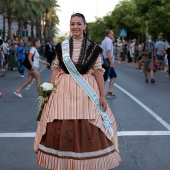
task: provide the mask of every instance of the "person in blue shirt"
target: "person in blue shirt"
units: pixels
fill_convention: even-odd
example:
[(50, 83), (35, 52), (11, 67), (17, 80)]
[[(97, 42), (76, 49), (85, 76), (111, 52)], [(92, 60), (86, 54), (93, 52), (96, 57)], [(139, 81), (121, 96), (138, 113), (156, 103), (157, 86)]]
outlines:
[(24, 43), (22, 39), (19, 43), (19, 44), (15, 49), (15, 59), (18, 63), (18, 69), (20, 76), (20, 77), (24, 78), (24, 70), (25, 70), (23, 65), (22, 64), (25, 58), (27, 53), (28, 53), (28, 49), (25, 45), (24, 47)]

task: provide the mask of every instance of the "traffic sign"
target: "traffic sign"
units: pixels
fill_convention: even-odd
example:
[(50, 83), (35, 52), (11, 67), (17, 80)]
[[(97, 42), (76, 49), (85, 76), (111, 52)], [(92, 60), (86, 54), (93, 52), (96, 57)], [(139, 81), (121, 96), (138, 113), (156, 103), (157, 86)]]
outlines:
[(126, 37), (127, 35), (127, 30), (123, 29), (121, 29), (120, 32), (120, 37)]

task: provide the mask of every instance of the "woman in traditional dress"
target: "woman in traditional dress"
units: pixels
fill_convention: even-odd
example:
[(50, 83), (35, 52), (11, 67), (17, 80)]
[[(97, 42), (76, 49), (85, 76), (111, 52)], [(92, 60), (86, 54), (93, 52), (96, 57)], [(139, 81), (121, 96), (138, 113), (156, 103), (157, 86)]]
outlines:
[(35, 138), (34, 149), (35, 153), (37, 153), (37, 164), (47, 169), (60, 170), (107, 170), (118, 166), (120, 159), (118, 145), (117, 129), (114, 117), (106, 102), (104, 90), (103, 70), (101, 64), (101, 57), (100, 55), (102, 51), (100, 47), (85, 36), (86, 24), (85, 17), (79, 13), (71, 15), (70, 24), (70, 29), (72, 33), (72, 36), (69, 40), (69, 54), (72, 61), (83, 79), (89, 84), (96, 94), (103, 112), (107, 113), (112, 123), (111, 127), (115, 133), (112, 138), (108, 130), (103, 125), (103, 120), (97, 107), (92, 100), (82, 88), (80, 84), (78, 84), (72, 76), (64, 63), (62, 56), (64, 52), (62, 51), (61, 42), (56, 47), (57, 55), (50, 82), (55, 85), (56, 89), (51, 95), (43, 110), (38, 126)]

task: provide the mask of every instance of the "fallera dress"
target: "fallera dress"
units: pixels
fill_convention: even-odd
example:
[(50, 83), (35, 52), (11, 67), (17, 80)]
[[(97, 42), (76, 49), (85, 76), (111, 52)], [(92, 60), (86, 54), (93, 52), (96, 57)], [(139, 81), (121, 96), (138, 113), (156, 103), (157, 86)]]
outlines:
[[(114, 146), (111, 140), (110, 134), (108, 132), (103, 126), (103, 120), (97, 108), (81, 87), (77, 84), (70, 74), (66, 74), (59, 66), (59, 61), (56, 57), (55, 64), (59, 70), (55, 80), (56, 91), (51, 94), (48, 102), (45, 106), (40, 120), (38, 123), (37, 131), (35, 136), (34, 149), (37, 153), (37, 164), (47, 169), (60, 170), (107, 170), (118, 166), (121, 159), (119, 155), (117, 129), (115, 119), (108, 105), (106, 112), (112, 122), (112, 127), (114, 130), (114, 138), (116, 145)], [(93, 65), (87, 73), (82, 75), (83, 77), (95, 91), (99, 99), (100, 95), (98, 85), (93, 73), (97, 70), (104, 72), (101, 65), (101, 56), (99, 55)], [(79, 57), (83, 39), (73, 39), (73, 44), (72, 61), (77, 64)]]

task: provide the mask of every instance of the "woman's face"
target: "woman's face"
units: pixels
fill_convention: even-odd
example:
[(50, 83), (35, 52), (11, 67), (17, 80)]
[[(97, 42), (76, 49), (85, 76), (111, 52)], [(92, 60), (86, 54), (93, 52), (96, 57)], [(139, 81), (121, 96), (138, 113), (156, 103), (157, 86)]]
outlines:
[(77, 16), (76, 16), (72, 18), (70, 22), (70, 31), (72, 32), (73, 38), (83, 38), (83, 31), (85, 30), (86, 26), (82, 20), (82, 18)]
[(36, 49), (37, 48), (41, 47), (40, 46), (40, 41), (41, 40), (35, 42)]

